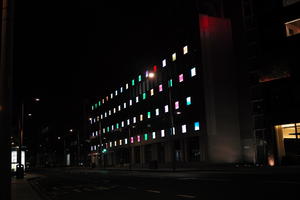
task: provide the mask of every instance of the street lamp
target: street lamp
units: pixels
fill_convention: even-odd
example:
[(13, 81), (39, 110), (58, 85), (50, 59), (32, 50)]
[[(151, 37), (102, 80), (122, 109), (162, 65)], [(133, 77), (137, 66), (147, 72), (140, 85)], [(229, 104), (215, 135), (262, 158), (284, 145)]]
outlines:
[[(18, 159), (18, 165), (17, 170), (18, 170), (17, 174), (22, 176), (18, 177), (20, 178), (24, 178), (23, 177), (24, 167), (22, 167), (21, 158), (22, 148), (23, 144), (24, 128), (24, 117), (25, 113), (24, 111), (25, 103), (24, 99), (22, 99), (21, 104), (21, 118), (19, 124), (20, 122), (19, 139), (19, 140)], [(33, 99), (35, 102), (39, 102), (40, 100), (39, 98), (35, 98)], [(28, 116), (32, 116), (31, 112), (30, 114), (29, 112)], [(22, 172), (18, 171), (20, 170), (23, 170)], [(21, 173), (23, 174), (18, 174)]]

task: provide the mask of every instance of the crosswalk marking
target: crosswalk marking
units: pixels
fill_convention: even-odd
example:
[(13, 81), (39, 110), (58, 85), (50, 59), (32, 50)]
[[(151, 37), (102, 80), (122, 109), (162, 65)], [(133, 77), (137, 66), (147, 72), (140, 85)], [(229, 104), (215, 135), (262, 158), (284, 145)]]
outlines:
[(176, 195), (177, 197), (190, 198), (196, 198), (196, 196), (190, 195), (178, 194), (180, 195)]

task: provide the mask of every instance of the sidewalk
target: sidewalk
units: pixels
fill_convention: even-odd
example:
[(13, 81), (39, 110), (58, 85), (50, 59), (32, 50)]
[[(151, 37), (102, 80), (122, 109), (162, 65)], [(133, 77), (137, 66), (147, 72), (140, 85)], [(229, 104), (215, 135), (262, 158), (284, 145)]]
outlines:
[(25, 174), (24, 179), (17, 179), (14, 177), (12, 177), (11, 182), (11, 199), (14, 200), (41, 200), (41, 199), (38, 194), (31, 186), (29, 182), (30, 179), (37, 177), (37, 175), (31, 174)]

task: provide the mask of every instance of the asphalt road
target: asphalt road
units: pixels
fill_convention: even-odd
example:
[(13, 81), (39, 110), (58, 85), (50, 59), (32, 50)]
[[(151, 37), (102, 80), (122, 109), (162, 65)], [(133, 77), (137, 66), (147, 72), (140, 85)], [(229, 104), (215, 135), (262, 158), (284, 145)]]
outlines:
[(300, 181), (300, 172), (296, 170), (291, 171), (289, 169), (281, 171), (265, 170), (236, 170), (214, 171), (186, 172), (147, 172), (125, 171), (113, 171), (82, 169), (45, 169), (34, 172), (39, 174), (38, 178), (30, 180), (32, 185), (41, 195), (44, 199), (59, 200), (66, 200), (119, 199), (140, 199), (144, 200), (167, 199), (229, 199), (277, 199), (281, 198), (288, 199), (288, 198), (297, 199), (299, 195)]

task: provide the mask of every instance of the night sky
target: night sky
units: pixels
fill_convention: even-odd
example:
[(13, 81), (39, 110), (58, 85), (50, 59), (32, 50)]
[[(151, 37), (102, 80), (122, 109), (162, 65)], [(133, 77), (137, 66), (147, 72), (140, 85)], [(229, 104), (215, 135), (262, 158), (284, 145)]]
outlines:
[[(38, 112), (39, 119), (43, 124), (54, 123), (66, 129), (73, 127), (77, 128), (82, 121), (82, 103), (85, 98), (91, 99), (109, 94), (133, 77), (137, 76), (138, 71), (142, 69), (148, 64), (153, 64), (153, 60), (172, 48), (173, 31), (179, 31), (181, 28), (179, 24), (184, 13), (184, 5), (176, 1), (141, 1), (137, 2), (121, 1), (76, 1), (45, 0), (41, 1), (17, 1), (16, 6), (15, 28), (14, 87), (15, 107), (19, 107), (19, 100), (22, 98), (27, 100), (27, 112)], [(42, 99), (39, 105), (31, 106), (30, 97), (38, 97)]]

